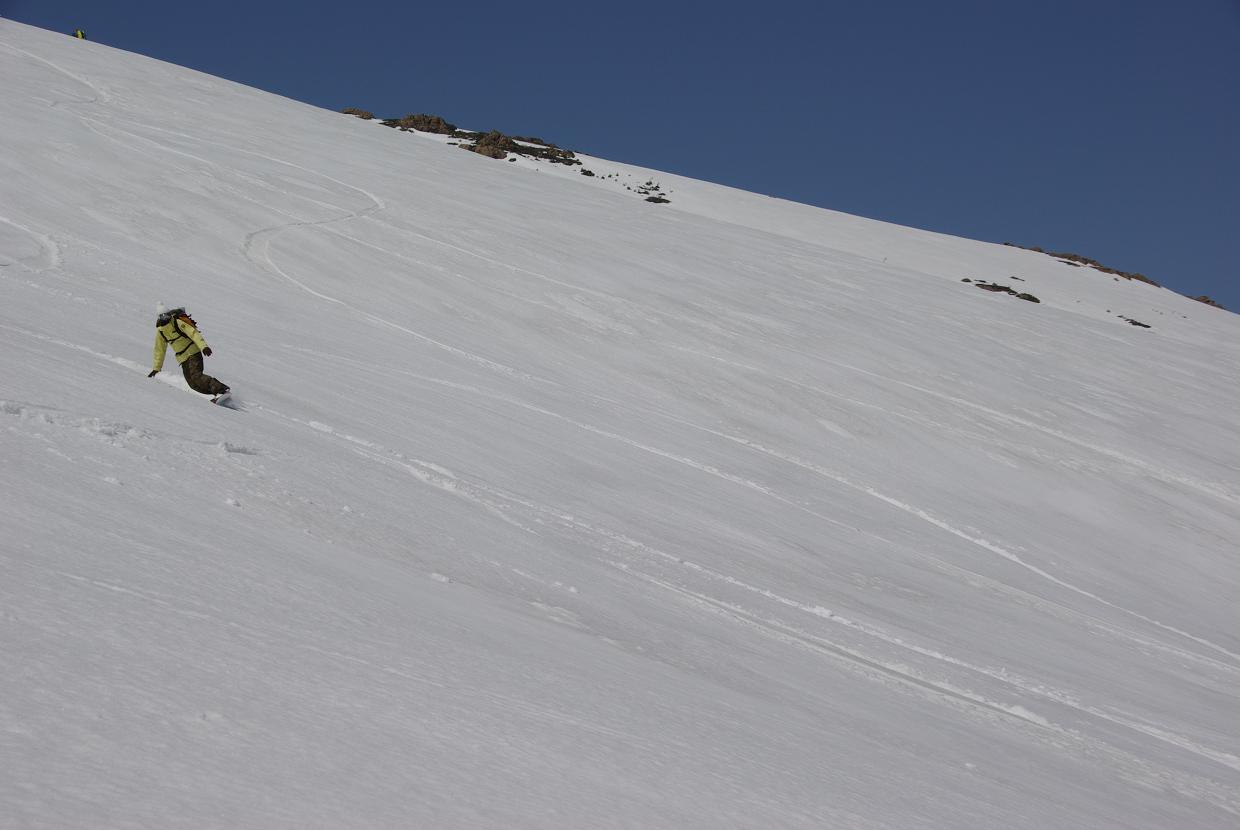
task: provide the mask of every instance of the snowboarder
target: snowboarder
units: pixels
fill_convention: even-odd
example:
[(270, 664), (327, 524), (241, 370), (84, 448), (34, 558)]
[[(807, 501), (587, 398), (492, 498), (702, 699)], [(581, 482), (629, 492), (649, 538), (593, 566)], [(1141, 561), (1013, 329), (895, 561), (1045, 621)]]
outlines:
[(154, 367), (147, 377), (153, 377), (162, 369), (167, 348), (171, 346), (182, 369), (186, 381), (191, 388), (200, 393), (214, 396), (212, 401), (217, 401), (230, 392), (229, 387), (215, 378), (205, 374), (203, 356), (210, 356), (212, 352), (193, 320), (182, 307), (167, 310), (162, 303), (157, 305), (156, 335), (153, 354)]
[(73, 33), (75, 38), (80, 39), (86, 39), (86, 34), (84, 29), (78, 28)]

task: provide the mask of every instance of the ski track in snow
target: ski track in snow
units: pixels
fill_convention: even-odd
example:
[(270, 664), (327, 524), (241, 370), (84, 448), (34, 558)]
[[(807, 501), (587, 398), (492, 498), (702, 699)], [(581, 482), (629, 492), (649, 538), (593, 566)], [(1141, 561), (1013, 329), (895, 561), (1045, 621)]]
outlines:
[(162, 441), (173, 441), (184, 446), (195, 446), (230, 455), (255, 456), (264, 454), (260, 449), (224, 441), (208, 441), (190, 436), (155, 430), (126, 422), (110, 420), (80, 413), (71, 413), (59, 408), (37, 403), (0, 399), (0, 415), (10, 416), (22, 422), (70, 430), (95, 438), (104, 443), (120, 448), (139, 447), (154, 448)]
[[(726, 433), (655, 412), (650, 413), (720, 437), (810, 471), (879, 500), (1006, 559), (1044, 579), (1068, 590), (1225, 655), (1240, 664), (1240, 655), (1210, 641), (1118, 605), (1092, 592), (1075, 585), (1023, 559), (1018, 555), (998, 544), (960, 529), (920, 508), (883, 493), (868, 485), (860, 484), (822, 466), (764, 446), (747, 438)], [(1038, 430), (1058, 439), (1144, 469), (1166, 481), (1182, 484), (1228, 501), (1234, 500), (1229, 492), (1159, 468), (1116, 451), (1076, 439), (1065, 433), (958, 398), (846, 364), (824, 358), (817, 358), (826, 362), (895, 384), (903, 386), (980, 411), (996, 419)]]
[[(1001, 557), (1053, 584), (1224, 655), (1240, 664), (1240, 656), (1220, 645), (1112, 602), (1099, 595), (1056, 576), (995, 542), (963, 530), (923, 509), (881, 492), (870, 486), (857, 483), (835, 472), (761, 445), (748, 439), (672, 418), (692, 428), (707, 432), (802, 468), (849, 488), (865, 494)], [(1002, 423), (1025, 427), (1130, 466), (1169, 483), (1179, 484), (1234, 504), (1240, 504), (1240, 499), (1226, 487), (1171, 471), (1119, 451), (1077, 438), (1065, 432), (961, 398), (818, 355), (809, 355), (817, 360), (925, 394), (983, 414)], [(414, 231), (418, 237), (498, 266), (568, 288), (600, 296), (612, 302), (627, 304), (631, 302), (604, 292), (564, 282), (532, 270), (510, 265), (479, 253)], [(731, 480), (730, 474), (709, 468), (658, 449), (634, 444), (645, 451), (703, 469), (711, 474)], [(817, 514), (780, 496), (753, 482), (736, 480), (737, 484), (755, 489), (833, 523), (838, 521)], [(697, 352), (701, 356), (739, 366), (731, 361)], [(622, 437), (600, 432), (614, 439), (632, 443)], [(598, 431), (586, 425), (574, 424), (580, 428)]]
[(62, 256), (59, 247), (51, 237), (46, 234), (41, 233), (6, 217), (0, 216), (0, 222), (15, 229), (34, 242), (40, 251), (33, 257), (15, 258), (12, 263), (0, 263), (0, 265), (6, 266), (14, 263), (34, 273), (40, 273), (57, 270), (62, 262)]
[[(1110, 723), (1168, 744), (1239, 772), (1239, 756), (1206, 746), (1164, 728), (1080, 702), (1077, 695), (1002, 669), (980, 666), (907, 641), (871, 623), (859, 622), (813, 604), (798, 601), (640, 542), (620, 532), (599, 527), (556, 508), (477, 481), (465, 481), (436, 464), (408, 458), (373, 441), (342, 433), (324, 424), (264, 410), (274, 415), (354, 445), (355, 451), (379, 463), (402, 469), (424, 484), (465, 499), (523, 531), (538, 534), (538, 525), (553, 524), (587, 535), (603, 555), (617, 545), (692, 574), (739, 589), (886, 644), (989, 679), (1028, 697), (1075, 712), (1085, 720), (1094, 719)], [(627, 562), (606, 559), (611, 567), (730, 615), (781, 640), (806, 645), (876, 672), (875, 677), (1008, 716), (1094, 746), (1092, 750), (1111, 754), (1127, 768), (1137, 768), (1145, 762), (1124, 751), (1056, 724), (1019, 706), (989, 700), (942, 679), (931, 679), (908, 667), (861, 652), (779, 620), (767, 618), (722, 599), (669, 582)], [(465, 384), (401, 372), (420, 381), (503, 402), (550, 417), (561, 419), (608, 439), (617, 440), (748, 488), (755, 488), (800, 510), (806, 509), (747, 480), (569, 419), (551, 411)], [(1236, 674), (1237, 667), (1159, 642), (927, 556), (934, 564), (966, 574), (971, 579), (999, 585), (1005, 592), (1023, 594), (1052, 612), (1078, 617), (1112, 635)], [(1208, 792), (1212, 802), (1240, 815), (1240, 802), (1235, 793), (1200, 779), (1185, 778), (1168, 785), (1185, 794)], [(1165, 771), (1148, 773), (1163, 784), (1177, 776)], [(534, 524), (511, 515), (514, 509), (535, 515)], [(317, 352), (317, 356), (363, 366), (360, 362)], [(829, 517), (805, 511), (832, 524), (849, 527)]]
[[(536, 529), (508, 515), (514, 507), (530, 511), (541, 519), (593, 537), (603, 553), (616, 544), (683, 569), (745, 590), (900, 647), (996, 680), (1026, 694), (1138, 732), (1235, 770), (1240, 770), (1240, 757), (1203, 746), (1170, 731), (1079, 704), (1071, 694), (1047, 688), (1001, 670), (983, 668), (925, 649), (915, 648), (873, 626), (859, 624), (822, 609), (803, 604), (652, 547), (618, 532), (598, 527), (555, 508), (477, 481), (465, 482), (433, 464), (407, 458), (376, 443), (340, 433), (321, 423), (299, 422), (310, 428), (357, 445), (363, 454), (380, 463), (403, 468), (423, 483), (467, 499), (529, 533)], [(1068, 742), (1088, 757), (1097, 757), (1137, 778), (1144, 785), (1170, 788), (1183, 795), (1201, 800), (1240, 816), (1240, 794), (1210, 780), (1169, 770), (1079, 731), (1063, 727), (1018, 705), (997, 703), (942, 680), (930, 679), (904, 665), (882, 660), (777, 620), (763, 618), (744, 608), (651, 575), (628, 562), (609, 560), (607, 564), (630, 576), (678, 594), (703, 607), (725, 614), (778, 640), (829, 655), (878, 682), (910, 690), (975, 711), (1013, 719), (1035, 729), (1053, 733), (1046, 741), (1058, 748)]]
[(111, 95), (103, 88), (88, 78), (77, 74), (52, 61), (6, 42), (0, 40), (0, 45), (12, 51), (44, 65), (80, 84), (91, 90), (93, 95), (90, 99), (63, 101), (53, 99), (50, 104), (51, 107), (58, 107), (61, 103), (80, 104), (106, 104), (112, 101)]
[[(630, 405), (646, 414), (656, 416), (735, 443), (783, 462), (806, 470), (838, 484), (883, 502), (939, 529), (995, 554), (1050, 583), (1161, 630), (1189, 640), (1236, 662), (1224, 663), (1214, 660), (1208, 662), (1240, 672), (1240, 656), (1215, 643), (1112, 602), (1092, 592), (1064, 580), (1029, 562), (1000, 545), (962, 530), (922, 509), (886, 494), (869, 485), (858, 483), (839, 473), (751, 440), (656, 411)], [(402, 371), (398, 373), (425, 382), (448, 386), (569, 423), (575, 427), (624, 444), (760, 493), (825, 522), (857, 532), (866, 532), (855, 526), (813, 510), (758, 483), (699, 462), (572, 419), (550, 410), (477, 388)], [(1146, 645), (1157, 644), (1160, 648), (1195, 661), (1208, 659), (1198, 653), (1151, 641), (1147, 637), (1110, 625), (1114, 631), (1124, 631), (1127, 639)], [(297, 348), (320, 358), (333, 358), (373, 372), (374, 368), (365, 363)], [(952, 566), (973, 578), (986, 579), (979, 574)], [(625, 406), (621, 401), (602, 399), (614, 406)], [(946, 564), (934, 559), (935, 564), (942, 568)]]
[[(826, 655), (874, 680), (919, 691), (945, 703), (961, 706), (974, 715), (1000, 717), (1024, 726), (1028, 738), (1042, 742), (1058, 751), (1073, 747), (1084, 757), (1104, 763), (1145, 786), (1172, 790), (1184, 796), (1201, 800), (1234, 815), (1240, 815), (1240, 791), (1204, 777), (1177, 772), (1073, 728), (1063, 727), (1019, 705), (998, 703), (942, 681), (927, 679), (905, 666), (888, 663), (820, 636), (811, 634), (777, 620), (762, 618), (744, 608), (639, 572), (619, 563), (620, 568), (647, 582), (682, 596), (703, 608), (729, 617), (780, 641)], [(1240, 769), (1240, 760), (1235, 756), (1206, 748), (1177, 735), (1064, 701), (1054, 700), (1079, 711), (1140, 732), (1233, 769)], [(1047, 699), (1054, 699), (1036, 689), (1024, 689)]]
[[(861, 484), (831, 470), (745, 438), (644, 409), (648, 413), (727, 440), (806, 470), (878, 500), (942, 530), (993, 553), (1051, 583), (1147, 624), (1192, 641), (1236, 661), (1229, 669), (1240, 668), (1240, 656), (1218, 644), (1120, 605), (1054, 575), (995, 543), (962, 530), (920, 508), (883, 493), (869, 485)], [(490, 397), (527, 410), (565, 421), (580, 429), (629, 445), (644, 452), (682, 464), (763, 494), (823, 521), (859, 532), (858, 527), (822, 514), (755, 482), (682, 456), (565, 417), (555, 412), (510, 398), (485, 394)], [(1194, 653), (1177, 652), (1199, 658)], [(435, 380), (414, 375), (421, 380)]]
[[(264, 270), (275, 275), (320, 300), (343, 307), (377, 325), (393, 329), (482, 367), (529, 382), (551, 382), (504, 364), (433, 338), (381, 316), (357, 307), (345, 301), (319, 291), (289, 274), (272, 260), (269, 247), (271, 239), (288, 229), (320, 227), (360, 219), (384, 208), (383, 202), (367, 191), (357, 188), (352, 188), (371, 199), (372, 204), (360, 210), (348, 212), (342, 216), (322, 220), (296, 221), (257, 230), (247, 235), (243, 245), (245, 256)], [(345, 187), (353, 187), (324, 174), (314, 174)], [(297, 165), (282, 162), (298, 169), (314, 173)]]
[(819, 361), (877, 379), (890, 384), (895, 384), (985, 415), (1001, 422), (1039, 431), (1047, 435), (1138, 469), (1150, 476), (1168, 483), (1181, 485), (1233, 505), (1240, 505), (1240, 496), (1228, 487), (1219, 483), (1200, 480), (1182, 473), (1170, 470), (1120, 451), (1094, 443), (1042, 424), (1010, 414), (961, 398), (818, 355), (804, 355)]

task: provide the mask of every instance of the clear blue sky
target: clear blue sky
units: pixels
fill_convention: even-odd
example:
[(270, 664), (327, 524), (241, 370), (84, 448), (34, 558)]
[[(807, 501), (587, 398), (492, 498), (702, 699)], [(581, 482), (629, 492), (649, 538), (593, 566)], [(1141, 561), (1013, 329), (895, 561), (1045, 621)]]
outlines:
[(537, 135), (571, 149), (870, 217), (990, 241), (1010, 241), (1085, 254), (1121, 270), (1138, 271), (1184, 294), (1207, 294), (1240, 312), (1240, 48), (1240, 0), (872, 0), (662, 2), (552, 3), (266, 0), (178, 3), (165, 0), (0, 0), (0, 16), (61, 32), (80, 26), (96, 41), (190, 67), (331, 109), (357, 106), (387, 117), (414, 112), (436, 113), (466, 128)]

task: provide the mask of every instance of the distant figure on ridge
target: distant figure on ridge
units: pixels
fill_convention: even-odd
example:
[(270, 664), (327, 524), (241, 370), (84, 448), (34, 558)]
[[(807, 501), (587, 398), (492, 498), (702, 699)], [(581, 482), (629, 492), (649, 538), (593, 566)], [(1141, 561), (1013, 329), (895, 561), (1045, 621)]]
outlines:
[(182, 307), (166, 309), (161, 302), (157, 307), (156, 335), (153, 355), (154, 361), (153, 368), (147, 377), (153, 377), (162, 369), (167, 348), (171, 347), (181, 367), (186, 381), (192, 389), (203, 394), (213, 395), (213, 402), (220, 402), (230, 391), (229, 387), (213, 377), (204, 374), (204, 356), (210, 356), (212, 352), (193, 320)]
[(80, 39), (86, 39), (86, 34), (84, 29), (76, 28), (73, 34), (75, 38)]

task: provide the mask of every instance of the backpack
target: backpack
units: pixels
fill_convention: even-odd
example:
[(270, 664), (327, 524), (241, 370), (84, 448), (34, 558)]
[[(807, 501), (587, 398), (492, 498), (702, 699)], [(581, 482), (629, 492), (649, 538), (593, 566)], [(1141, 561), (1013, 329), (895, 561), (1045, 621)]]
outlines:
[(179, 320), (187, 322), (196, 329), (198, 329), (198, 325), (183, 307), (179, 307), (167, 311), (162, 319), (166, 319), (167, 322), (173, 322)]
[[(157, 322), (157, 327), (171, 323), (175, 324), (178, 321), (184, 321), (201, 333), (196, 322), (183, 308), (176, 308), (168, 311)], [(165, 341), (170, 343), (186, 333), (182, 331), (180, 326), (174, 326), (176, 332), (176, 336), (169, 338), (167, 334), (163, 334)], [(159, 322), (166, 319), (166, 322)]]

